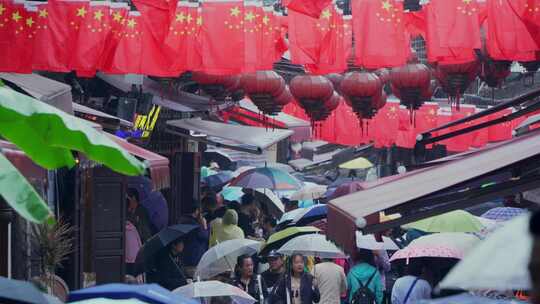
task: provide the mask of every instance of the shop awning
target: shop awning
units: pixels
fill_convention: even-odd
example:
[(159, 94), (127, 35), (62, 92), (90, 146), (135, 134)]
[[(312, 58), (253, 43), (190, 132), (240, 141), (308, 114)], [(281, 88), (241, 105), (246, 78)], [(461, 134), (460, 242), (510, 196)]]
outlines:
[(47, 170), (34, 163), (24, 152), (20, 150), (13, 144), (9, 142), (0, 140), (0, 147), (1, 151), (14, 166), (32, 183), (36, 183), (44, 184), (47, 178)]
[(94, 122), (110, 129), (117, 129), (118, 126), (121, 126), (125, 128), (130, 128), (134, 125), (130, 122), (111, 115), (103, 112), (77, 103), (73, 103), (73, 107), (74, 115), (80, 118)]
[(73, 114), (71, 87), (72, 86), (35, 74), (0, 73), (0, 78), (14, 84), (26, 92), (33, 97), (39, 100), (51, 105), (68, 113)]
[(159, 190), (171, 187), (170, 186), (170, 177), (169, 160), (165, 157), (155, 153), (147, 150), (134, 144), (132, 144), (125, 140), (111, 134), (107, 134), (110, 138), (131, 154), (144, 161), (150, 173), (150, 177), (154, 186), (154, 190)]
[[(209, 98), (170, 88), (167, 88), (158, 82), (153, 80), (146, 76), (141, 76), (142, 85), (141, 85), (143, 93), (149, 93), (153, 95), (152, 99), (152, 103), (179, 112), (207, 112), (213, 109), (223, 109), (225, 105), (219, 104)], [(111, 75), (98, 72), (96, 76), (110, 85), (125, 93), (132, 91), (133, 86), (124, 75)], [(137, 84), (134, 88), (138, 88)]]
[(291, 130), (294, 132), (290, 139), (293, 142), (301, 142), (311, 140), (311, 126), (309, 122), (281, 112), (273, 116), (263, 115), (258, 109), (249, 99), (244, 99), (239, 102), (239, 107), (230, 108), (229, 113), (232, 119), (239, 121), (251, 126), (257, 126), (273, 128), (283, 128)]
[[(540, 186), (538, 174), (540, 155), (540, 133), (536, 132), (475, 152), (449, 162), (391, 177), (368, 186), (366, 190), (333, 200), (329, 203), (328, 222), (328, 237), (347, 248), (354, 240), (354, 233), (358, 226), (368, 233), (414, 221), (419, 219), (470, 206), (495, 198), (489, 196), (496, 192), (502, 197), (504, 192), (521, 192)], [(382, 224), (367, 218), (381, 211), (402, 212), (403, 217), (398, 220)], [(495, 186), (480, 187), (485, 180), (488, 186), (490, 179), (498, 181)], [(368, 225), (362, 227), (364, 222)]]
[[(193, 140), (207, 142), (218, 147), (223, 147), (231, 149), (253, 153), (260, 154), (266, 149), (282, 140), (287, 138), (293, 134), (291, 130), (275, 129), (269, 129), (256, 127), (235, 125), (193, 118), (187, 119), (168, 121), (167, 126), (169, 132), (182, 136), (187, 137)], [(221, 138), (235, 142), (237, 145), (227, 145), (211, 141), (206, 137), (214, 137)], [(199, 133), (201, 136), (193, 136), (192, 132)]]

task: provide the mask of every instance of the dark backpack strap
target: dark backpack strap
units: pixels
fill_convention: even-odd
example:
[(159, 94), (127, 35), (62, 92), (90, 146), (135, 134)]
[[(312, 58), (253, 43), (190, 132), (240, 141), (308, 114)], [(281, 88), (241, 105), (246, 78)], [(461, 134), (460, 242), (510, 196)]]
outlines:
[(407, 302), (415, 286), (419, 280), (419, 278), (416, 278), (415, 280), (409, 289), (404, 300), (403, 304), (407, 304)]
[(374, 277), (375, 275), (378, 271), (377, 268), (369, 278), (365, 285), (364, 285), (360, 279), (358, 279), (358, 282), (360, 286), (359, 290), (361, 288), (368, 287), (370, 283)]

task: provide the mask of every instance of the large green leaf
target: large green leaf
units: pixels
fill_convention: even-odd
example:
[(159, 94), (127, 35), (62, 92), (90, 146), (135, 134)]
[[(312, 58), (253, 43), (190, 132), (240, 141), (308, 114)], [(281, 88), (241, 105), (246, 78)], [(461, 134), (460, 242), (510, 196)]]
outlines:
[(76, 164), (72, 151), (78, 151), (84, 153), (87, 158), (102, 164), (117, 172), (127, 175), (140, 175), (144, 173), (145, 165), (119, 146), (106, 136), (93, 128), (90, 123), (59, 110), (49, 105), (10, 89), (5, 86), (0, 86), (0, 135), (4, 137), (19, 147), (36, 163), (48, 169), (54, 169), (66, 166), (71, 167)]
[(42, 223), (49, 219), (52, 219), (52, 213), (46, 204), (37, 193), (32, 186), (0, 151), (0, 194), (4, 199), (19, 215), (28, 220), (37, 223)]

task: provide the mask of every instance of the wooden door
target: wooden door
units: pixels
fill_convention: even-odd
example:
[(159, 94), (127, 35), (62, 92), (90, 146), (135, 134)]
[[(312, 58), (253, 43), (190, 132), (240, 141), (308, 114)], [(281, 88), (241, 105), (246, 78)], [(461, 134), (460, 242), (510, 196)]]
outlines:
[(92, 217), (90, 220), (92, 224), (92, 264), (97, 284), (117, 282), (123, 282), (125, 274), (125, 234), (126, 208), (125, 199), (126, 187), (125, 178), (103, 167), (99, 167), (94, 169), (92, 182), (93, 186), (91, 206), (92, 212)]

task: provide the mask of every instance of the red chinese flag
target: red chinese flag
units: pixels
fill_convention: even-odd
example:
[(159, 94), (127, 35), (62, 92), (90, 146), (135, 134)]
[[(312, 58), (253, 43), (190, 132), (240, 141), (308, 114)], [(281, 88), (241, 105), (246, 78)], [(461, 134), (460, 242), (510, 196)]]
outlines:
[(293, 11), (299, 13), (309, 16), (313, 18), (319, 18), (324, 9), (328, 7), (332, 2), (332, 0), (284, 0), (283, 5), (288, 8), (289, 11)]
[(271, 70), (273, 67), (273, 63), (280, 60), (281, 57), (288, 48), (287, 44), (282, 34), (282, 30), (280, 16), (274, 11), (272, 7), (262, 7), (262, 16), (260, 29), (261, 41), (261, 48), (259, 51), (259, 62), (257, 66), (257, 70)]
[[(512, 138), (512, 133), (513, 125), (511, 121), (506, 121), (508, 122), (504, 122), (488, 127), (488, 138), (489, 142), (495, 142), (507, 140)], [(489, 115), (489, 120), (493, 120), (511, 114), (513, 110), (508, 109), (501, 111), (496, 113)]]
[(414, 148), (416, 141), (416, 133), (415, 128), (413, 122), (411, 118), (411, 114), (408, 109), (400, 108), (399, 111), (399, 122), (397, 136), (396, 141), (396, 145), (399, 147), (410, 149)]
[(15, 14), (15, 12), (21, 9), (20, 5), (15, 6), (12, 0), (2, 0), (0, 3), (0, 45), (2, 54), (0, 57), (0, 71), (7, 72), (13, 72), (17, 67), (18, 55), (16, 49), (11, 47), (15, 38), (15, 25), (20, 22), (20, 18), (18, 22), (17, 20), (21, 13)]
[(352, 1), (353, 24), (353, 28), (356, 39), (355, 54), (356, 64), (369, 69), (375, 69), (385, 67), (395, 67), (405, 65), (410, 54), (410, 40), (405, 26), (403, 10), (403, 3), (395, 0), (363, 0), (363, 1)]
[(167, 56), (171, 62), (171, 71), (178, 73), (187, 70), (197, 71), (201, 69), (202, 62), (199, 36), (203, 22), (203, 18), (199, 13), (199, 3), (186, 2), (182, 1), (177, 3), (177, 8), (168, 31), (164, 44), (166, 49)]
[(487, 1), (487, 26), (486, 43), (488, 53), (492, 59), (497, 60), (522, 61), (531, 61), (536, 60), (536, 53), (539, 49), (537, 44), (518, 13), (511, 6), (511, 0), (500, 0), (496, 1)]
[(98, 70), (108, 71), (106, 70), (110, 67), (106, 65), (110, 62), (112, 57), (113, 57), (119, 42), (123, 36), (119, 33), (123, 31), (126, 22), (129, 10), (129, 7), (127, 3), (112, 2), (110, 5), (110, 14), (109, 18), (110, 22), (110, 29), (107, 34), (106, 42), (104, 46), (103, 53), (99, 61), (98, 66)]
[(372, 121), (373, 127), (375, 147), (379, 148), (384, 147), (389, 147), (393, 145), (396, 141), (399, 125), (400, 120), (399, 113), (400, 109), (399, 102), (389, 102), (381, 109), (380, 109)]
[(240, 73), (244, 68), (245, 56), (244, 27), (245, 17), (243, 1), (237, 0), (224, 1), (216, 0), (209, 0), (202, 3), (202, 11), (203, 23), (201, 31), (202, 65), (202, 70), (207, 73), (219, 75), (236, 74)]
[(137, 9), (141, 14), (141, 18), (147, 29), (151, 34), (155, 40), (161, 43), (163, 42), (167, 33), (177, 6), (177, 0), (132, 0)]
[[(451, 113), (444, 112), (442, 113), (438, 113), (437, 118), (437, 127), (440, 127), (449, 123), (452, 121), (452, 117)], [(439, 136), (450, 132), (447, 128), (443, 130), (432, 133), (432, 137)], [(435, 143), (433, 144), (438, 145), (448, 145), (448, 140), (442, 140)]]
[[(484, 128), (473, 132), (473, 136), (472, 147), (477, 148), (481, 148), (485, 146), (488, 142), (488, 137), (489, 135), (488, 128)], [(477, 125), (488, 121), (489, 117), (488, 116), (484, 116), (484, 117), (477, 119), (473, 122), (473, 125)]]
[(104, 53), (106, 43), (111, 29), (110, 6), (107, 2), (99, 2), (90, 2), (87, 13), (82, 19), (76, 42), (69, 65), (71, 69), (76, 71), (78, 76), (87, 77), (93, 77), (97, 70), (101, 59)]
[[(470, 132), (465, 134), (454, 137), (448, 140), (447, 145), (447, 150), (454, 152), (463, 152), (468, 150), (472, 146), (474, 137), (474, 132)], [(462, 106), (459, 110), (456, 108), (452, 108), (452, 122), (469, 116), (475, 113), (476, 109), (473, 105), (473, 107)], [(467, 122), (457, 126), (449, 128), (450, 131), (455, 131), (463, 129), (471, 126), (475, 123), (471, 122)]]
[(320, 20), (294, 11), (290, 11), (288, 15), (288, 30), (290, 57), (292, 63), (301, 65), (308, 64), (317, 65), (320, 53), (321, 37), (320, 31), (317, 25)]
[(415, 129), (418, 134), (422, 133), (429, 130), (437, 127), (437, 119), (439, 107), (438, 103), (433, 103), (429, 102), (431, 103), (426, 103), (419, 108), (414, 114), (414, 119)]
[(54, 35), (54, 33), (51, 29), (50, 24), (51, 20), (50, 9), (54, 4), (45, 2), (37, 4), (36, 7), (38, 11), (35, 23), (36, 31), (33, 45), (34, 49), (32, 59), (32, 70), (43, 70), (57, 72), (68, 72), (69, 70), (67, 66), (68, 62), (65, 52), (55, 44), (55, 41), (59, 41), (59, 37)]
[(529, 32), (535, 41), (537, 45), (540, 45), (540, 0), (513, 0), (510, 4), (523, 21)]
[[(6, 55), (0, 56), (2, 57), (6, 56), (0, 60), (0, 68), (2, 71), (19, 73), (32, 73), (32, 64), (31, 60), (33, 51), (33, 42), (36, 30), (35, 23), (37, 15), (37, 9), (23, 4), (24, 3), (16, 3), (11, 5), (11, 14), (2, 21), (9, 27), (12, 34), (12, 39), (7, 49)], [(9, 19), (6, 23), (5, 19)]]
[(361, 121), (359, 121), (356, 115), (348, 105), (344, 102), (340, 102), (340, 104), (336, 110), (335, 109), (336, 115), (335, 126), (336, 136), (336, 143), (344, 145), (355, 146), (365, 141), (364, 140), (363, 128), (361, 128)]
[[(262, 7), (257, 3), (249, 1), (244, 3), (244, 47), (245, 45), (243, 71), (245, 73), (256, 72), (260, 64), (260, 60), (262, 60), (263, 36), (263, 14)], [(268, 58), (272, 60), (272, 57)]]
[(430, 62), (435, 62), (451, 64), (452, 63), (464, 63), (476, 60), (474, 49), (481, 49), (479, 14), (480, 8), (475, 0), (432, 0), (425, 6), (427, 27), (426, 40), (427, 55)]

